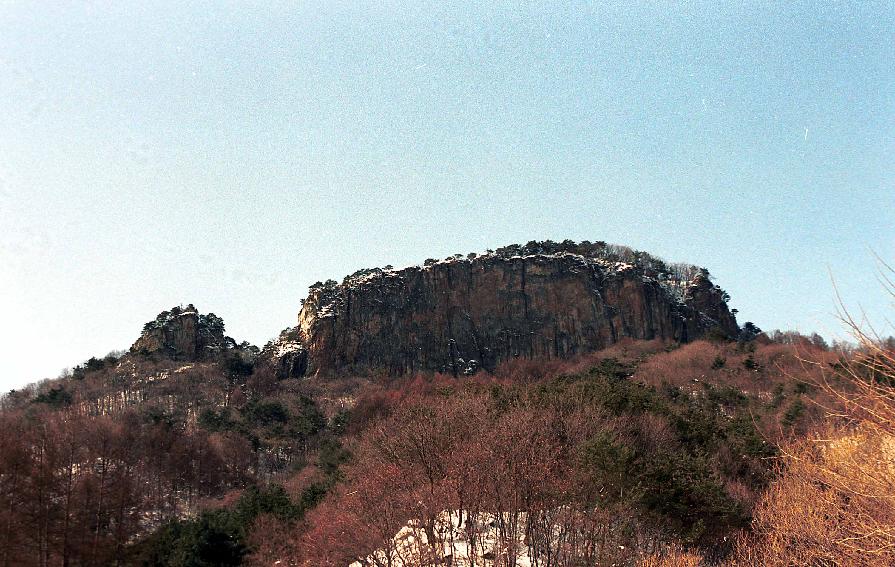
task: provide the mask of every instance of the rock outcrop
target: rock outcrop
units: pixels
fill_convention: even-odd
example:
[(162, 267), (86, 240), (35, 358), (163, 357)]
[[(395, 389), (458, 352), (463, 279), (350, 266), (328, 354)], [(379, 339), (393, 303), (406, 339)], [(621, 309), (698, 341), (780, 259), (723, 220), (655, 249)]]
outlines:
[(191, 303), (185, 308), (179, 306), (159, 314), (156, 319), (144, 325), (143, 332), (130, 349), (131, 353), (159, 354), (175, 360), (190, 361), (209, 360), (234, 345), (233, 339), (225, 336), (224, 321), (212, 313), (201, 315)]
[(399, 270), (387, 269), (364, 270), (347, 277), (341, 285), (333, 281), (313, 285), (298, 316), (299, 330), (294, 342), (301, 345), (299, 369), (308, 373), (361, 372), (378, 369), (397, 374), (418, 371), (438, 371), (469, 375), (482, 367), (489, 371), (502, 361), (518, 357), (566, 357), (602, 349), (624, 338), (690, 341), (712, 332), (736, 337), (738, 326), (726, 303), (727, 295), (710, 281), (706, 270), (683, 264), (669, 265), (646, 254), (603, 243), (549, 242), (507, 247), (484, 255), (457, 256)]
[(294, 378), (304, 376), (307, 370), (308, 359), (307, 354), (301, 339), (301, 331), (296, 327), (284, 330), (277, 339), (267, 343), (260, 353), (259, 361), (272, 367), (278, 379)]

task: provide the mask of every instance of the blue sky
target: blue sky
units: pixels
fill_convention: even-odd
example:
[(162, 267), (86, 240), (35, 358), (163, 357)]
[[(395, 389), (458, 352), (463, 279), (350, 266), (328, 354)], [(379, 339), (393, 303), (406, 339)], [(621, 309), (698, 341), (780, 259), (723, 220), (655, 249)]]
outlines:
[(335, 2), (266, 4), (261, 8), (235, 3), (87, 3), (63, 6), (12, 1), (0, 4), (0, 277), (2, 390), (58, 374), (62, 368), (131, 344), (146, 321), (175, 304), (191, 302), (226, 319), (229, 335), (261, 344), (292, 324), (308, 284), (379, 264), (402, 265), (534, 239), (607, 240), (708, 267), (745, 319), (762, 326), (838, 334), (831, 272), (848, 303), (881, 317), (892, 308), (877, 282), (873, 254), (895, 259), (895, 4), (881, 3), (752, 3), (739, 7), (699, 3), (594, 3), (565, 8), (529, 3), (452, 4)]

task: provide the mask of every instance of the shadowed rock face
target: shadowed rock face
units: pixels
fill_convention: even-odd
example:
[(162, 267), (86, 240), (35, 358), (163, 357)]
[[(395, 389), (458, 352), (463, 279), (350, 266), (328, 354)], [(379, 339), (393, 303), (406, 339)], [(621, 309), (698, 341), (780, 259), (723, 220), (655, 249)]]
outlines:
[(332, 373), (381, 369), (396, 373), (430, 370), (464, 374), (482, 368), (490, 370), (502, 361), (517, 357), (565, 357), (602, 349), (624, 337), (689, 341), (700, 337), (712, 329), (734, 337), (739, 329), (726, 304), (724, 292), (709, 282), (706, 271), (686, 279), (671, 280), (669, 272), (641, 262), (627, 263), (592, 254), (555, 251), (548, 253), (479, 256), (472, 259), (455, 259), (399, 270), (370, 270), (353, 275), (339, 285), (334, 282), (314, 285), (299, 314), (299, 331), (307, 356), (307, 372)]
[(307, 353), (301, 339), (301, 334), (299, 328), (288, 328), (282, 332), (278, 338), (268, 343), (262, 350), (259, 357), (259, 362), (269, 365), (274, 371), (275, 376), (280, 379), (294, 378), (304, 376), (307, 370)]

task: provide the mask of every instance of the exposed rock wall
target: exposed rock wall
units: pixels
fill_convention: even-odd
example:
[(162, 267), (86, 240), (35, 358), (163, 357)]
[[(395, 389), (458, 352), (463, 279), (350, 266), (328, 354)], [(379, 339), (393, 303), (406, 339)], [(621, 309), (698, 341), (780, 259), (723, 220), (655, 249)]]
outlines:
[(482, 368), (490, 370), (502, 361), (517, 357), (564, 357), (602, 349), (624, 337), (690, 341), (714, 329), (732, 336), (739, 331), (734, 317), (727, 308), (724, 293), (707, 279), (707, 271), (685, 281), (670, 281), (668, 273), (636, 264), (563, 251), (513, 256), (484, 255), (468, 259), (458, 258), (400, 270), (370, 270), (348, 278), (341, 284), (314, 285), (299, 314), (299, 329), (307, 356), (307, 372), (331, 373), (383, 369), (396, 373), (431, 370), (463, 374)]
[(214, 314), (200, 315), (191, 303), (185, 308), (179, 306), (159, 314), (155, 320), (146, 324), (141, 335), (129, 350), (134, 353), (159, 354), (175, 360), (192, 361), (208, 359), (232, 345), (233, 340), (224, 335), (224, 322)]
[(277, 378), (284, 379), (304, 376), (307, 370), (308, 357), (304, 345), (301, 340), (301, 331), (297, 327), (285, 329), (276, 340), (271, 341), (260, 351), (259, 361), (272, 367)]

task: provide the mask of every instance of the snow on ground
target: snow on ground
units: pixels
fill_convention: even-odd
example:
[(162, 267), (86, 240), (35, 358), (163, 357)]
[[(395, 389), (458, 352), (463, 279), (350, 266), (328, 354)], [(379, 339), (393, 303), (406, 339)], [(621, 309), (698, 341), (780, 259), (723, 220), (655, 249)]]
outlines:
[[(531, 567), (532, 561), (528, 554), (528, 547), (523, 543), (524, 530), (520, 530), (516, 542), (499, 541), (495, 514), (478, 513), (475, 526), (466, 525), (470, 522), (468, 515), (464, 515), (462, 523), (459, 513), (455, 511), (445, 511), (436, 521), (436, 540), (435, 545), (444, 548), (441, 557), (451, 557), (450, 567), (490, 567), (503, 564), (506, 557), (511, 554), (515, 554), (517, 567)], [(421, 564), (421, 559), (431, 557), (431, 550), (426, 532), (421, 522), (413, 520), (398, 531), (388, 546), (392, 551), (392, 567), (415, 567)], [(387, 564), (387, 549), (380, 549), (364, 559), (353, 563), (348, 567), (364, 567), (377, 564)], [(468, 530), (477, 534), (474, 541), (470, 541), (467, 536)], [(520, 525), (525, 526), (525, 515), (521, 513)]]

